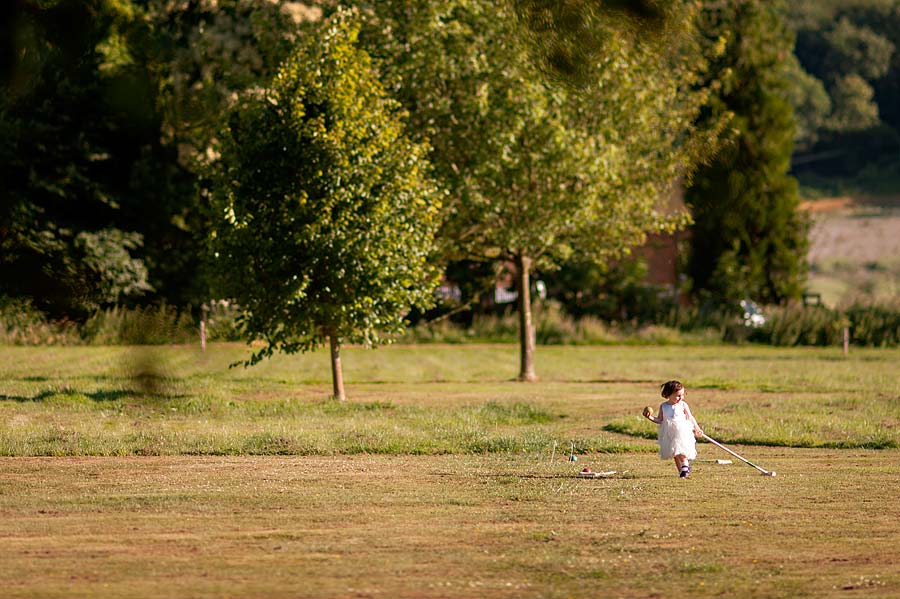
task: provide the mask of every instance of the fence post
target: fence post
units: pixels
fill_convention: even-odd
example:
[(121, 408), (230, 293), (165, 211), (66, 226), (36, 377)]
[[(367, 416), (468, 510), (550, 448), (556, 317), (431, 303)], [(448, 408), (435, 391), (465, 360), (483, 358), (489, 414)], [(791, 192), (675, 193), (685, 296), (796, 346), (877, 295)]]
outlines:
[(849, 327), (844, 326), (843, 331), (843, 355), (847, 357), (849, 350)]
[(202, 306), (200, 326), (200, 333), (201, 351), (205, 352), (206, 348), (207, 334), (206, 325), (208, 308), (206, 304), (203, 304)]

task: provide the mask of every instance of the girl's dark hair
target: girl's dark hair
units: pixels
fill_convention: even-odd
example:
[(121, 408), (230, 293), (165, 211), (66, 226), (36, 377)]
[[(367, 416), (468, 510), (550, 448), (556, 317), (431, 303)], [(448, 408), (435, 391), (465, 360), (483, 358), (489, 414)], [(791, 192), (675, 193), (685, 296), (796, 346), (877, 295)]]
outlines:
[(684, 387), (682, 383), (676, 380), (671, 380), (661, 385), (661, 396), (667, 399), (676, 392)]

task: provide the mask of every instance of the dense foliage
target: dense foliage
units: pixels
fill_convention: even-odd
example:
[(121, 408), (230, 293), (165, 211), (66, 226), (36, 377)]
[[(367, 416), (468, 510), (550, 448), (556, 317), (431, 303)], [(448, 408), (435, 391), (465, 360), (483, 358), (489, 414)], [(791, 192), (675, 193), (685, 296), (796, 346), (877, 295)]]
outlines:
[[(550, 270), (572, 255), (602, 261), (642, 242), (647, 232), (672, 228), (679, 218), (657, 212), (657, 203), (710, 140), (694, 134), (693, 120), (706, 97), (705, 90), (690, 89), (696, 82), (696, 59), (687, 36), (672, 35), (671, 55), (600, 19), (590, 26), (593, 39), (602, 40), (603, 54), (577, 78), (583, 85), (564, 85), (533, 59), (534, 32), (510, 3), (483, 0), (421, 1), (413, 11), (401, 3), (373, 4), (361, 40), (380, 63), (393, 92), (410, 112), (411, 131), (434, 144), (430, 157), (437, 175), (450, 191), (440, 235), (448, 257), (507, 263), (515, 274), (519, 305), (522, 379), (534, 379), (533, 348), (529, 276), (534, 267)], [(690, 11), (670, 28), (690, 29)]]
[(172, 222), (192, 188), (190, 176), (177, 165), (173, 151), (159, 142), (160, 116), (156, 108), (156, 87), (152, 73), (127, 36), (142, 31), (143, 25), (129, 4), (91, 0), (55, 3), (26, 1), (17, 3), (9, 22), (15, 59), (0, 83), (0, 181), (0, 294), (31, 298), (35, 305), (55, 317), (82, 318), (98, 305), (127, 300), (154, 289), (176, 295), (188, 284), (175, 269), (197, 261), (188, 236)]
[[(654, 0), (506, 0), (419, 0), (415, 2), (204, 0), (12, 0), (0, 8), (0, 294), (58, 321), (85, 322), (98, 308), (151, 305), (195, 317), (210, 295), (200, 258), (211, 221), (204, 170), (214, 157), (222, 117), (247, 90), (264, 88), (297, 45), (316, 38), (318, 20), (342, 3), (360, 6), (364, 19), (360, 42), (375, 58), (379, 79), (408, 112), (407, 136), (429, 145), (434, 174), (448, 190), (439, 238), (450, 279), (458, 278), (465, 295), (473, 295), (505, 265), (519, 272), (539, 271), (580, 314), (642, 321), (663, 310), (653, 290), (641, 285), (638, 262), (609, 261), (652, 230), (675, 223), (656, 214), (652, 202), (685, 158), (698, 154), (689, 125), (701, 95), (678, 94), (701, 62), (685, 36), (697, 3)], [(724, 301), (745, 293), (770, 302), (796, 295), (802, 275), (802, 225), (794, 216), (794, 185), (785, 177), (790, 121), (783, 97), (795, 107), (797, 149), (793, 172), (800, 175), (888, 175), (885, 185), (900, 180), (900, 7), (895, 0), (797, 0), (786, 7), (789, 28), (798, 33), (794, 55), (783, 23), (765, 19), (772, 3), (707, 2), (707, 57), (723, 49), (707, 82), (723, 80), (714, 117), (734, 111), (732, 144), (694, 182), (698, 245), (692, 270), (695, 288)], [(521, 342), (528, 343), (530, 325), (522, 308)], [(736, 10), (743, 5), (756, 5), (756, 16)], [(523, 376), (533, 367), (524, 355)]]
[(800, 152), (797, 162), (798, 171), (818, 174), (828, 177), (857, 175), (864, 170), (900, 174), (900, 56), (900, 4), (894, 0), (855, 0), (848, 2), (806, 0), (790, 3), (790, 22), (797, 32), (796, 58), (820, 90), (817, 100), (797, 105), (804, 109), (800, 115), (804, 127), (798, 139)]
[[(438, 189), (427, 176), (426, 147), (407, 140), (397, 103), (387, 97), (367, 54), (355, 46), (357, 31), (350, 15), (341, 11), (321, 24), (320, 31), (289, 56), (269, 86), (245, 96), (227, 116), (214, 173), (212, 249), (222, 295), (236, 299), (243, 310), (242, 320), (250, 340), (262, 340), (266, 345), (254, 355), (253, 362), (278, 351), (290, 353), (312, 349), (330, 341), (334, 359), (342, 342), (378, 344), (384, 335), (402, 330), (404, 316), (411, 306), (428, 307), (437, 281), (428, 261), (440, 206)], [(335, 396), (343, 396), (339, 369), (335, 371)]]
[(776, 4), (741, 0), (710, 5), (703, 13), (702, 28), (712, 44), (724, 42), (725, 50), (712, 66), (722, 81), (722, 90), (715, 96), (714, 109), (732, 114), (729, 141), (711, 163), (699, 169), (686, 195), (694, 220), (688, 269), (694, 296), (735, 305), (742, 298), (750, 298), (767, 303), (776, 303), (800, 296), (806, 267), (807, 225), (800, 211), (796, 181), (787, 174), (793, 145), (793, 110), (785, 96), (790, 84), (783, 70), (793, 39)]
[(178, 305), (201, 303), (209, 294), (200, 268), (207, 215), (196, 194), (198, 158), (204, 156), (219, 116), (235, 93), (270, 75), (288, 52), (299, 15), (290, 15), (276, 4), (237, 0), (192, 2), (69, 0), (62, 2), (23, 1), (4, 3), (4, 59), (0, 91), (0, 180), (0, 294), (27, 299), (53, 318), (83, 319), (99, 306), (121, 303), (169, 301)]
[(232, 105), (240, 92), (267, 83), (275, 74), (279, 66), (290, 54), (301, 38), (301, 25), (317, 18), (321, 12), (296, 2), (259, 2), (255, 0), (145, 0), (147, 20), (153, 37), (146, 40), (146, 51), (153, 52), (160, 89), (160, 101), (165, 119), (161, 133), (165, 139), (179, 145), (179, 160), (194, 171), (202, 171), (221, 123), (222, 114)]

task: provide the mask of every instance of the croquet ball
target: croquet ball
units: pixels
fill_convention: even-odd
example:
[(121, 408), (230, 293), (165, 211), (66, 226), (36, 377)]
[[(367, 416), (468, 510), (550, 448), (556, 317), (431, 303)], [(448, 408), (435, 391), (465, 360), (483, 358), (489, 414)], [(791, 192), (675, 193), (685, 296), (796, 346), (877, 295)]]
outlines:
[(590, 473), (592, 472), (590, 468), (588, 467), (584, 467), (582, 471), (584, 473)]
[(570, 455), (569, 460), (569, 461), (573, 462), (577, 461), (578, 457), (574, 455)]

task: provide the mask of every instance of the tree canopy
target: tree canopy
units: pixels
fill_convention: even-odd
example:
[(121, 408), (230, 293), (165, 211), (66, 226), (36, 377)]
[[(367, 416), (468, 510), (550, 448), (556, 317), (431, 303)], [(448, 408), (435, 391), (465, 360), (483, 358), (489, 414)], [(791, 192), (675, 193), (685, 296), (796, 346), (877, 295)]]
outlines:
[(728, 141), (713, 161), (699, 169), (686, 195), (694, 219), (691, 254), (688, 269), (695, 296), (733, 304), (744, 297), (766, 302), (779, 302), (800, 296), (806, 267), (807, 230), (805, 219), (799, 211), (796, 180), (787, 174), (793, 145), (793, 112), (786, 93), (791, 83), (782, 67), (790, 54), (793, 36), (777, 3), (762, 4), (751, 0), (730, 0), (712, 5), (702, 13), (701, 26), (711, 45), (723, 42), (725, 50), (712, 65), (713, 73), (720, 77), (722, 89), (713, 102), (715, 111), (732, 113)]
[(88, 0), (54, 3), (25, 1), (18, 3), (6, 26), (12, 30), (13, 61), (4, 72), (0, 102), (0, 178), (4, 182), (0, 191), (0, 293), (33, 298), (35, 305), (56, 318), (81, 318), (99, 305), (128, 300), (152, 289), (175, 288), (183, 283), (174, 267), (190, 262), (189, 239), (171, 220), (192, 188), (190, 176), (176, 164), (173, 151), (160, 143), (154, 79), (146, 64), (136, 59), (127, 32), (140, 30), (143, 24), (129, 4)]
[[(658, 53), (659, 48), (598, 22), (592, 24), (597, 40), (603, 40), (604, 53), (578, 77), (583, 86), (562, 85), (534, 59), (534, 34), (511, 3), (482, 0), (422, 0), (413, 10), (393, 2), (373, 5), (360, 39), (378, 60), (392, 91), (410, 112), (411, 130), (434, 145), (430, 157), (439, 180), (449, 189), (441, 232), (448, 255), (458, 259), (495, 260), (516, 265), (522, 351), (520, 379), (534, 379), (528, 273), (534, 268), (552, 269), (572, 254), (603, 261), (642, 241), (646, 233), (672, 227), (677, 220), (656, 211), (658, 201), (688, 169), (710, 137), (697, 136), (693, 124), (706, 95), (693, 72), (698, 55), (687, 52)], [(689, 49), (690, 36), (677, 37), (680, 51)]]
[(855, 0), (851, 2), (826, 2), (804, 0), (790, 3), (789, 22), (797, 33), (795, 53), (798, 64), (803, 72), (801, 89), (810, 93), (796, 93), (794, 104), (798, 114), (798, 155), (795, 164), (800, 172), (811, 171), (826, 177), (855, 175), (867, 167), (895, 173), (900, 169), (900, 69), (900, 5), (894, 0)]
[[(533, 375), (527, 304), (530, 272), (546, 275), (563, 263), (582, 273), (621, 255), (650, 231), (670, 228), (685, 217), (664, 217), (653, 203), (712, 143), (719, 121), (697, 121), (698, 107), (721, 90), (719, 103), (699, 110), (716, 118), (734, 111), (732, 143), (715, 164), (695, 178), (693, 199), (700, 244), (710, 260), (690, 267), (697, 292), (736, 295), (713, 281), (739, 283), (743, 293), (774, 301), (795, 295), (802, 276), (802, 225), (792, 215), (797, 199), (784, 164), (792, 149), (781, 134), (792, 127), (784, 98), (795, 108), (794, 174), (868, 176), (884, 190), (894, 191), (900, 158), (900, 8), (895, 0), (795, 0), (782, 9), (778, 22), (743, 15), (708, 26), (703, 54), (692, 36), (697, 8), (737, 13), (738, 2), (639, 0), (417, 0), (410, 2), (355, 0), (15, 0), (1, 5), (0, 31), (0, 295), (27, 298), (51, 318), (81, 320), (99, 307), (165, 301), (183, 308), (211, 299), (200, 257), (214, 214), (209, 210), (205, 167), (217, 156), (222, 115), (274, 89), (272, 79), (298, 45), (307, 46), (321, 34), (318, 21), (341, 5), (356, 4), (361, 14), (360, 46), (370, 54), (384, 93), (401, 103), (389, 111), (417, 147), (423, 143), (433, 178), (447, 191), (439, 221), (440, 262), (460, 265), (453, 272), (484, 278), (501, 264), (519, 274), (523, 379)], [(720, 49), (709, 77), (697, 77)], [(798, 32), (793, 55), (788, 28)], [(763, 284), (762, 271), (777, 273)]]
[(246, 95), (227, 116), (227, 126), (221, 135), (212, 202), (216, 218), (210, 241), (222, 296), (236, 299), (243, 311), (242, 320), (250, 341), (260, 340), (266, 345), (252, 356), (251, 364), (277, 351), (290, 353), (310, 350), (328, 341), (332, 348), (336, 398), (344, 398), (338, 350), (346, 342), (375, 345), (403, 327), (403, 317), (411, 306), (428, 307), (437, 283), (436, 272), (428, 263), (438, 219), (440, 193), (428, 175), (427, 148), (406, 138), (400, 106), (387, 96), (367, 54), (356, 46), (357, 29), (350, 13), (342, 10), (321, 24), (317, 36), (309, 38), (284, 62), (270, 85)]

